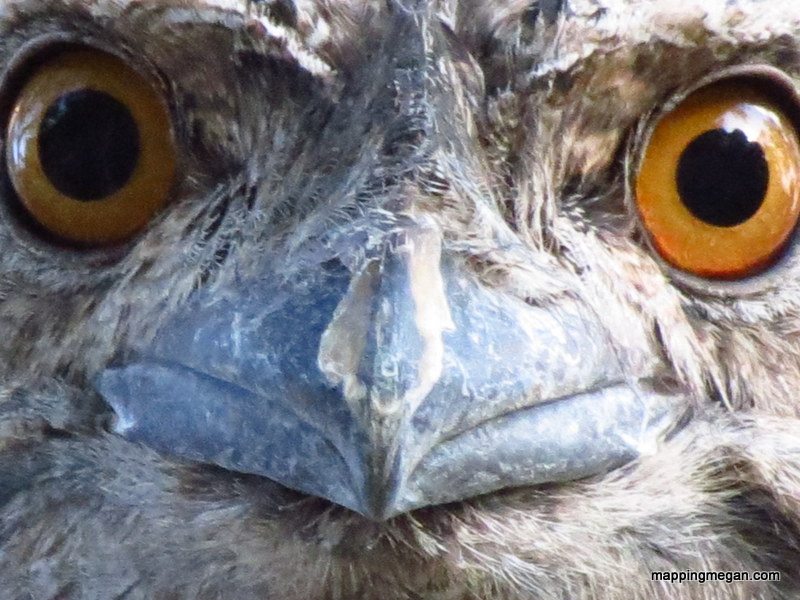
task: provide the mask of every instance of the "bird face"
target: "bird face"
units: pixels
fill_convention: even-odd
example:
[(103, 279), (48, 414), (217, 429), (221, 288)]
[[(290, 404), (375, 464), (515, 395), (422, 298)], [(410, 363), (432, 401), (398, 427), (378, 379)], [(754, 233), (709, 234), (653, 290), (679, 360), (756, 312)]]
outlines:
[[(325, 112), (321, 135), (360, 126), (368, 130), (352, 149), (335, 149), (325, 140), (303, 140), (334, 162), (322, 205), (310, 206), (299, 228), (313, 228), (278, 245), (234, 251), (203, 284), (194, 286), (146, 340), (126, 339), (121, 359), (88, 376), (115, 413), (114, 432), (166, 454), (265, 476), (285, 486), (328, 499), (379, 521), (418, 507), (455, 501), (507, 487), (576, 479), (611, 469), (654, 447), (686, 412), (686, 399), (654, 378), (655, 361), (640, 355), (626, 372), (601, 319), (584, 299), (566, 294), (574, 274), (539, 250), (525, 247), (497, 214), (490, 194), (430, 193), (429, 180), (458, 181), (450, 165), (468, 169), (479, 143), (468, 126), (473, 117), (453, 91), (464, 89), (463, 76), (454, 69), (449, 29), (426, 11), (388, 11), (381, 28), (370, 36), (375, 55), (356, 67), (358, 75), (370, 74), (368, 89), (358, 83), (342, 88), (339, 98), (297, 99)], [(463, 242), (465, 236), (443, 220), (435, 205), (448, 202), (459, 221), (492, 214), (480, 241), (488, 247), (518, 253), (525, 263), (542, 263), (524, 275), (538, 284), (546, 280), (553, 291), (528, 297), (484, 282), (463, 253), (446, 241)], [(256, 210), (270, 196), (262, 179), (252, 171)], [(355, 154), (355, 181), (348, 181), (339, 154)], [(354, 101), (366, 102), (365, 115), (353, 115)], [(262, 140), (254, 136), (255, 156), (263, 155)], [(445, 61), (436, 65), (426, 57), (432, 50)], [(302, 147), (300, 161), (316, 164), (306, 156), (312, 149)], [(270, 111), (288, 111), (283, 97)], [(272, 83), (264, 73), (254, 88)], [(242, 201), (228, 195), (219, 202)]]
[(800, 381), (796, 231), (800, 202), (800, 103), (796, 90), (800, 12), (785, 2), (691, 3), (590, 1), (521, 3), (425, 2), (157, 2), (26, 2), (0, 3), (5, 172), (0, 224), (0, 319), (6, 380), (26, 384), (50, 379), (81, 392), (94, 420), (92, 435), (136, 452), (153, 450), (166, 464), (270, 482), (341, 507), (348, 520), (386, 532), (394, 522), (504, 498), (607, 481), (669, 455), (670, 442), (722, 406), (772, 415), (796, 416), (792, 392)]
[[(593, 249), (621, 226), (598, 227), (589, 216), (609, 197), (560, 198), (547, 193), (524, 208), (518, 196), (533, 193), (531, 185), (595, 187), (598, 179), (624, 197), (624, 175), (596, 175), (614, 159), (597, 144), (621, 140), (639, 106), (664, 91), (645, 89), (624, 113), (595, 124), (596, 101), (561, 109), (543, 106), (554, 94), (531, 89), (517, 115), (504, 105), (506, 89), (528, 85), (518, 72), (488, 83), (473, 50), (432, 5), (381, 9), (334, 66), (262, 51), (274, 39), (257, 18), (236, 34), (216, 34), (212, 41), (226, 50), (228, 64), (177, 79), (175, 90), (164, 86), (157, 69), (165, 49), (154, 42), (148, 62), (137, 63), (126, 48), (40, 34), (32, 49), (21, 50), (6, 79), (18, 95), (11, 106), (7, 160), (11, 190), (19, 199), (17, 221), (33, 221), (44, 233), (35, 250), (53, 254), (60, 243), (75, 263), (118, 251), (122, 257), (103, 270), (107, 286), (85, 306), (90, 341), (121, 331), (112, 348), (81, 372), (113, 410), (113, 432), (172, 456), (263, 476), (379, 520), (423, 506), (452, 502), (509, 487), (573, 480), (608, 471), (655, 449), (689, 410), (691, 391), (653, 334), (665, 318), (648, 310), (643, 276), (617, 273)], [(94, 138), (82, 142), (74, 134), (92, 126), (80, 113), (87, 91), (106, 93), (132, 115), (135, 145), (117, 120), (97, 124), (136, 156), (115, 159), (116, 145), (78, 162), (88, 149), (105, 148)], [(666, 287), (652, 257), (630, 236), (619, 241), (617, 269), (645, 269), (680, 320), (680, 296)], [(96, 164), (111, 168), (127, 160), (134, 172), (89, 197), (80, 196), (92, 183), (58, 183)], [(638, 84), (629, 68), (617, 72), (614, 84), (578, 72), (565, 95), (600, 96), (626, 77)], [(187, 50), (165, 67), (176, 71), (197, 60), (208, 27), (186, 37)], [(558, 135), (562, 174), (535, 152)], [(38, 205), (42, 178), (60, 190), (52, 215)], [(623, 275), (616, 305), (601, 306), (596, 299), (615, 276)], [(198, 78), (224, 75), (231, 85), (214, 91), (200, 89)], [(525, 137), (510, 148), (493, 148), (490, 137), (507, 134)], [(558, 124), (517, 122), (533, 108)], [(494, 161), (503, 159), (512, 184), (500, 185)], [(540, 227), (515, 220), (525, 210), (539, 212)], [(133, 323), (155, 309), (158, 313), (137, 336)], [(94, 218), (73, 235), (79, 209)], [(184, 198), (161, 210), (174, 186)], [(608, 218), (630, 223), (638, 217), (609, 211)], [(582, 164), (574, 146), (601, 164)], [(207, 15), (244, 19), (209, 6)], [(569, 70), (540, 58), (539, 69)], [(39, 26), (45, 17), (33, 14), (25, 26)], [(631, 316), (620, 341), (621, 313)], [(116, 202), (139, 212), (119, 214)], [(635, 212), (623, 201), (616, 210)], [(100, 105), (84, 109), (96, 117)], [(60, 209), (71, 201), (74, 214)]]

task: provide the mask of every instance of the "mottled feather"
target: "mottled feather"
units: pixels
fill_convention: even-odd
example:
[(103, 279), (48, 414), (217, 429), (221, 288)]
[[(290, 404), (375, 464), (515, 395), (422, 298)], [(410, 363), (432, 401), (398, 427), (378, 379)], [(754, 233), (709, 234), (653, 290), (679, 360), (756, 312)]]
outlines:
[[(0, 3), (0, 64), (6, 76), (0, 94), (6, 113), (16, 70), (34, 44), (64, 35), (127, 55), (161, 82), (176, 117), (182, 176), (169, 206), (139, 237), (121, 249), (84, 251), (50, 245), (25, 230), (6, 203), (0, 203), (0, 377), (0, 599), (352, 599), (707, 598), (796, 598), (800, 593), (800, 336), (800, 265), (788, 259), (749, 283), (725, 290), (681, 284), (648, 247), (631, 205), (630, 178), (643, 132), (663, 105), (717, 71), (740, 64), (771, 64), (800, 84), (800, 9), (794, 1), (594, 0), (549, 1), (191, 0), (7, 0)], [(410, 221), (431, 222), (442, 232), (443, 245), (484, 284), (536, 305), (577, 302), (599, 316), (624, 370), (683, 393), (692, 412), (685, 427), (656, 449), (624, 468), (588, 480), (503, 491), (449, 505), (426, 508), (379, 523), (261, 478), (172, 460), (108, 432), (113, 415), (88, 384), (103, 366), (124, 360), (134, 343), (149, 338), (194, 288), (219, 290), (255, 269), (257, 257), (272, 256), (281, 276), (289, 278), (320, 258), (305, 254), (308, 239), (326, 240), (330, 253), (360, 234), (362, 261), (378, 250), (389, 232)], [(780, 570), (782, 581), (690, 584), (652, 582), (651, 570)], [(424, 31), (418, 38), (404, 34), (401, 23)]]

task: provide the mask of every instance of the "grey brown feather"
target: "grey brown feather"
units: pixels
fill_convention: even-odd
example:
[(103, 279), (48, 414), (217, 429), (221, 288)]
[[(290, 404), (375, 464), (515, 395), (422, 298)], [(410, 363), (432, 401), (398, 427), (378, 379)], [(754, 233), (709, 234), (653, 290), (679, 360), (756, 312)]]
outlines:
[[(793, 253), (745, 286), (704, 286), (680, 281), (648, 247), (630, 202), (630, 180), (642, 134), (663, 104), (718, 71), (743, 64), (772, 65), (800, 85), (800, 9), (793, 0), (732, 2), (577, 0), (562, 2), (443, 0), (437, 2), (173, 0), (150, 2), (95, 0), (7, 0), (0, 2), (0, 54), (5, 90), (13, 88), (16, 66), (34, 47), (65, 39), (111, 49), (153, 76), (170, 100), (181, 157), (174, 200), (139, 236), (120, 249), (83, 251), (51, 245), (26, 229), (6, 202), (0, 203), (0, 566), (0, 599), (322, 599), (800, 598), (800, 270)], [(592, 316), (621, 383), (636, 382), (674, 399), (670, 426), (641, 445), (636, 460), (582, 479), (518, 486), (377, 520), (254, 474), (228, 470), (224, 460), (190, 461), (120, 436), (120, 418), (97, 391), (102, 372), (139, 361), (201, 293), (207, 309), (237, 298), (242, 282), (277, 282), (305, 297), (316, 271), (348, 273), (349, 292), (388, 277), (388, 258), (429, 240), (463, 280), (514, 306)], [(328, 369), (330, 389), (368, 385), (340, 348), (359, 324), (348, 320), (358, 295), (332, 312), (328, 354), (344, 362)], [(780, 582), (674, 583), (652, 582), (651, 571), (780, 571)]]

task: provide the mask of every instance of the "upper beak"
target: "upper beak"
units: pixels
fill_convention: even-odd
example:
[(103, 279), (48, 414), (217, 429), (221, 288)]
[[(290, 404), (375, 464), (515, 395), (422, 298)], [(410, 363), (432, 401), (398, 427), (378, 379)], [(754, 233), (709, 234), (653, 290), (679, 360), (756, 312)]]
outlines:
[(569, 480), (607, 471), (651, 449), (677, 424), (686, 408), (684, 399), (653, 388), (648, 380), (622, 373), (603, 328), (579, 302), (562, 297), (557, 305), (533, 305), (483, 285), (455, 258), (442, 256), (439, 232), (424, 228), (407, 231), (403, 242), (350, 270), (338, 261), (305, 277), (290, 279), (264, 276), (215, 293), (199, 290), (159, 331), (154, 341), (136, 349), (136, 360), (104, 369), (95, 386), (117, 413), (116, 432), (168, 454), (266, 476), (286, 486), (328, 499), (377, 520), (422, 506), (459, 500), (506, 487)]

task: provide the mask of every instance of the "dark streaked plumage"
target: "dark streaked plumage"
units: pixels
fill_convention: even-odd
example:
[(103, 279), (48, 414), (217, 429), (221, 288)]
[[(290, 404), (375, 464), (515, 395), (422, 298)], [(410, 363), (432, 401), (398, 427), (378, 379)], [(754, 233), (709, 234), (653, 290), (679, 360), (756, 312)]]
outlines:
[[(656, 0), (488, 1), (209, 1), (8, 0), (0, 2), (0, 62), (7, 71), (30, 42), (64, 34), (131, 57), (158, 75), (175, 113), (182, 175), (168, 207), (141, 235), (121, 249), (82, 251), (54, 246), (29, 233), (5, 202), (0, 210), (0, 365), (0, 599), (44, 598), (207, 599), (216, 598), (301, 600), (422, 598), (434, 600), (562, 598), (796, 598), (800, 591), (800, 424), (796, 389), (800, 389), (800, 278), (791, 259), (746, 283), (721, 289), (678, 281), (647, 246), (630, 204), (628, 180), (644, 130), (661, 105), (721, 69), (744, 64), (770, 64), (800, 82), (800, 9), (792, 0), (686, 1)], [(198, 290), (224, 298), (237, 283), (254, 278), (267, 259), (276, 280), (294, 281), (336, 259), (354, 273), (387, 247), (392, 234), (430, 231), (446, 257), (482, 286), (534, 307), (575, 306), (596, 315), (625, 378), (644, 380), (679, 397), (687, 422), (631, 464), (587, 479), (509, 489), (376, 521), (260, 477), (167, 457), (113, 433), (115, 415), (95, 390), (98, 373), (110, 365), (125, 364)], [(781, 582), (660, 583), (650, 580), (653, 570), (780, 570)]]

